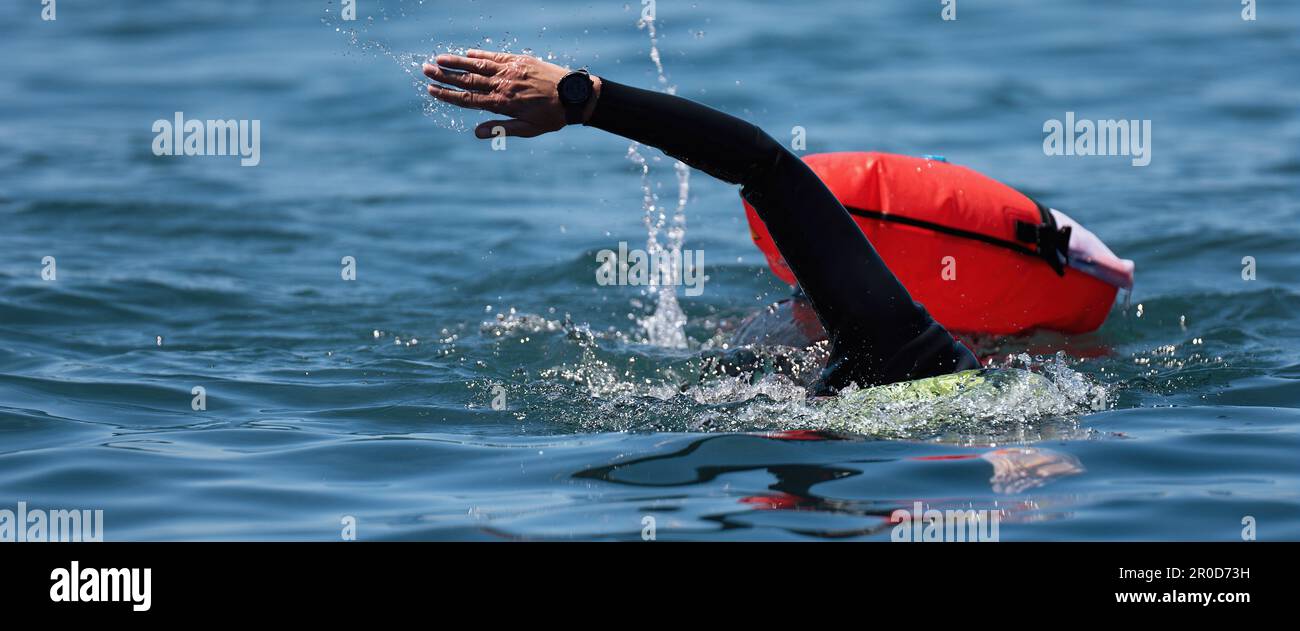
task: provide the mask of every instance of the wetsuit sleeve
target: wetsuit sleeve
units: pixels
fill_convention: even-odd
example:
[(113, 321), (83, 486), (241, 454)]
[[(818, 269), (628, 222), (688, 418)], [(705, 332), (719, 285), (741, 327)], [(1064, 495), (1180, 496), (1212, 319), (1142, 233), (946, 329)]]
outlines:
[(755, 208), (827, 331), (831, 345), (829, 362), (817, 391), (837, 390), (851, 383), (866, 386), (921, 378), (979, 367), (978, 361), (918, 304), (895, 277), (840, 202), (809, 167), (755, 125), (680, 97), (617, 84), (602, 77), (601, 94), (588, 125), (661, 149), (669, 155), (722, 180), (742, 186), (741, 195)]

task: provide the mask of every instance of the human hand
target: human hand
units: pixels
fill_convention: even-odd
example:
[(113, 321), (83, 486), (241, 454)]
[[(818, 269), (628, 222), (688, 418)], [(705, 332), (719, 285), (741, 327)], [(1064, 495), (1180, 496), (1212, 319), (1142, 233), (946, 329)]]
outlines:
[[(564, 108), (559, 99), (556, 86), (569, 71), (562, 67), (531, 56), (480, 50), (468, 50), (465, 55), (442, 54), (435, 59), (437, 65), (424, 63), (423, 73), (433, 81), (427, 88), (431, 96), (454, 105), (471, 109), (479, 109), (512, 117), (504, 120), (490, 120), (475, 127), (475, 135), (480, 138), (492, 138), (494, 128), (501, 127), (508, 136), (533, 137), (561, 129), (566, 125)], [(599, 96), (600, 80), (593, 75), (594, 94), (582, 118), (584, 122), (590, 117)], [(453, 86), (462, 90), (453, 90), (444, 86)]]

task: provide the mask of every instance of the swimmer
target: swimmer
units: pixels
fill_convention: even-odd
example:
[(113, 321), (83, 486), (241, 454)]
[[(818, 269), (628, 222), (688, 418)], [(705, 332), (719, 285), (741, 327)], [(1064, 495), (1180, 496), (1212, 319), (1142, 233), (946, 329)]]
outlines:
[(759, 128), (743, 120), (680, 97), (632, 87), (582, 71), (572, 71), (531, 56), (470, 49), (464, 56), (445, 53), (423, 67), (431, 96), (457, 106), (488, 111), (508, 118), (483, 122), (474, 129), (477, 138), (492, 139), (498, 126), (509, 136), (530, 138), (578, 124), (593, 127), (657, 148), (688, 165), (740, 188), (741, 195), (757, 212), (798, 282), (800, 295), (827, 334), (829, 358), (811, 391), (815, 395), (832, 395), (850, 385), (869, 387), (941, 376), (981, 368), (977, 358), (909, 295), (844, 207), (809, 166)]

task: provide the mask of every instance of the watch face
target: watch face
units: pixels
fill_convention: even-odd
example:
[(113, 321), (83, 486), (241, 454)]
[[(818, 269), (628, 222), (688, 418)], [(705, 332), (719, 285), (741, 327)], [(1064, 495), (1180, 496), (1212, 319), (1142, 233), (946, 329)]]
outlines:
[(586, 76), (575, 73), (567, 76), (559, 83), (558, 88), (560, 99), (564, 102), (570, 104), (584, 103), (589, 98), (592, 88), (590, 81)]

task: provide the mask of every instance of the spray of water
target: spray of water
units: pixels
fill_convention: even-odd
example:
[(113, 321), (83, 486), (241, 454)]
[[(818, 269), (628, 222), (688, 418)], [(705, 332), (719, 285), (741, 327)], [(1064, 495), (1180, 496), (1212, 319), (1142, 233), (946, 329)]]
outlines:
[[(677, 279), (681, 277), (680, 256), (686, 230), (685, 208), (689, 198), (689, 167), (680, 161), (673, 160), (678, 187), (677, 203), (670, 221), (653, 190), (650, 163), (639, 152), (639, 144), (634, 142), (628, 147), (627, 158), (639, 167), (647, 233), (646, 253), (653, 259), (669, 261), (668, 278)], [(659, 286), (657, 278), (652, 280), (652, 294), (656, 299), (655, 309), (652, 314), (639, 320), (647, 342), (652, 345), (671, 348), (687, 348), (685, 329), (687, 319), (677, 299), (675, 285)], [(669, 94), (675, 93), (675, 87), (669, 84), (661, 61), (653, 14), (638, 19), (638, 28), (646, 30), (650, 41), (650, 58), (656, 69), (659, 88)], [(659, 233), (666, 230), (664, 243), (659, 242)]]
[[(515, 401), (527, 401), (529, 415), (563, 420), (577, 431), (666, 431), (733, 432), (819, 430), (881, 438), (948, 441), (992, 444), (1087, 436), (1078, 423), (1079, 415), (1107, 409), (1113, 405), (1114, 391), (1072, 368), (1070, 359), (1062, 353), (1044, 358), (1020, 353), (991, 364), (992, 370), (926, 382), (910, 382), (874, 388), (850, 388), (835, 397), (810, 400), (805, 382), (791, 375), (817, 374), (827, 358), (825, 348), (749, 348), (760, 360), (739, 371), (714, 370), (706, 356), (629, 356), (626, 352), (631, 339), (619, 331), (599, 332), (570, 322), (509, 313), (483, 325), (483, 334), (509, 346), (521, 337), (548, 338), (562, 343), (548, 347), (559, 363), (538, 371), (535, 378), (508, 386)], [(478, 389), (486, 396), (492, 383), (484, 381)]]

